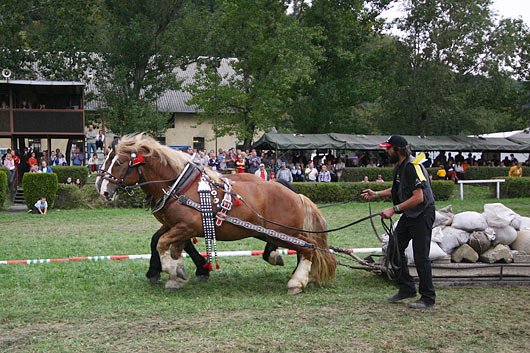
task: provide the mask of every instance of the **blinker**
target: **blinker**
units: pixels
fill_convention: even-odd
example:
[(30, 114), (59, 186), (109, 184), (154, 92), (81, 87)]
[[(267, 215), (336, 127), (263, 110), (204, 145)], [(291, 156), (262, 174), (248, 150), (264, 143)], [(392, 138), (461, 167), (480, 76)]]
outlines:
[(131, 153), (131, 159), (130, 166), (132, 167), (140, 165), (145, 163), (145, 159), (144, 159), (143, 155), (139, 154), (133, 153), (135, 152)]

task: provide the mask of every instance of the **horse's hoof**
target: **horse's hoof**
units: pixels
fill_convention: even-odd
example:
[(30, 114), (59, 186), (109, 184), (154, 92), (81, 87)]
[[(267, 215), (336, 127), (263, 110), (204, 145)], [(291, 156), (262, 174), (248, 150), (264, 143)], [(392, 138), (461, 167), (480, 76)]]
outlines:
[(284, 266), (284, 262), (282, 257), (281, 256), (278, 251), (274, 251), (269, 254), (267, 261), (267, 262), (274, 266)]
[(196, 276), (197, 281), (202, 282), (207, 282), (209, 280), (209, 276), (207, 275), (200, 275)]
[(183, 287), (186, 283), (187, 282), (179, 278), (175, 279), (170, 279), (166, 282), (165, 289), (170, 292)]
[(151, 277), (148, 278), (150, 283), (150, 284), (154, 285), (159, 283), (161, 279), (160, 275)]
[(176, 292), (178, 288), (167, 288), (167, 287), (164, 289), (166, 293), (172, 293)]
[(299, 287), (294, 287), (292, 288), (288, 288), (288, 290), (287, 294), (290, 295), (295, 295), (303, 292), (303, 289)]
[(177, 277), (183, 279), (181, 280), (187, 281), (187, 279), (188, 279), (184, 269), (182, 268), (178, 268), (176, 271), (176, 273)]

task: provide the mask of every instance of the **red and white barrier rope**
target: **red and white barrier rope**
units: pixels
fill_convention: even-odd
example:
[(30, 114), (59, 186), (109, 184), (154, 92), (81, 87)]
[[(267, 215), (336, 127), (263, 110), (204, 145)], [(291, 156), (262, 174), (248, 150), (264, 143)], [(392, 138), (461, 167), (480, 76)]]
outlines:
[[(123, 260), (150, 259), (151, 254), (140, 254), (138, 255), (121, 255), (99, 256), (77, 256), (65, 258), (36, 259), (20, 260), (0, 260), (0, 265), (31, 264), (59, 263), (66, 262), (93, 261), (110, 261)], [(263, 254), (264, 250), (249, 250), (245, 251), (228, 251), (218, 252), (218, 257), (237, 257), (260, 256)], [(347, 249), (357, 253), (371, 253), (382, 252), (381, 248), (357, 248), (353, 249)], [(276, 250), (282, 255), (292, 255), (297, 253), (293, 250), (281, 249)], [(183, 253), (184, 258), (189, 257), (186, 253)], [(205, 257), (207, 253), (201, 253), (201, 256)]]

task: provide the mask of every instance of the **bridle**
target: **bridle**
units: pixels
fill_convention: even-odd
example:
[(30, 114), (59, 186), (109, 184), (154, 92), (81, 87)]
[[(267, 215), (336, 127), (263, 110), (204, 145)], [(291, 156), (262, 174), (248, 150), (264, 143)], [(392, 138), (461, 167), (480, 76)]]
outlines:
[[(98, 175), (112, 184), (117, 185), (118, 189), (125, 190), (130, 196), (134, 195), (132, 189), (140, 185), (145, 183), (145, 179), (141, 169), (141, 167), (145, 162), (144, 157), (133, 152), (129, 157), (129, 161), (120, 161), (119, 158), (116, 158), (115, 162), (120, 168), (123, 164), (128, 163), (128, 167), (127, 167), (120, 177), (114, 175), (106, 169), (99, 169)], [(132, 186), (127, 186), (124, 181), (134, 168), (136, 169), (139, 176), (139, 181), (136, 185)]]

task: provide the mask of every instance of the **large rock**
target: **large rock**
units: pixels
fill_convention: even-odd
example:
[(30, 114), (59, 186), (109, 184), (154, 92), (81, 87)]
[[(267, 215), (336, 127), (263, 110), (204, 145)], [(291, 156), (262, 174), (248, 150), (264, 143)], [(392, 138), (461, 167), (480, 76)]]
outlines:
[(516, 240), (509, 246), (513, 249), (525, 254), (530, 255), (530, 230), (525, 230), (524, 230), (517, 232), (517, 236)]
[(500, 244), (488, 250), (481, 255), (480, 256), (480, 261), (488, 263), (493, 263), (501, 261), (508, 263), (513, 262), (513, 256), (511, 251), (509, 247), (505, 245)]
[(485, 230), (489, 226), (484, 216), (478, 212), (466, 211), (467, 212), (462, 212), (455, 215), (452, 222), (452, 227), (464, 230), (468, 232), (481, 231)]
[(465, 262), (469, 262), (474, 263), (478, 261), (479, 257), (478, 253), (470, 246), (468, 244), (464, 244), (459, 247), (453, 252), (451, 257), (453, 262), (455, 262), (459, 263), (464, 261)]
[(495, 231), (495, 240), (493, 241), (493, 245), (501, 244), (510, 246), (509, 245), (511, 244), (516, 240), (517, 236), (517, 231), (511, 226), (504, 226), (506, 227), (497, 228), (493, 228)]

